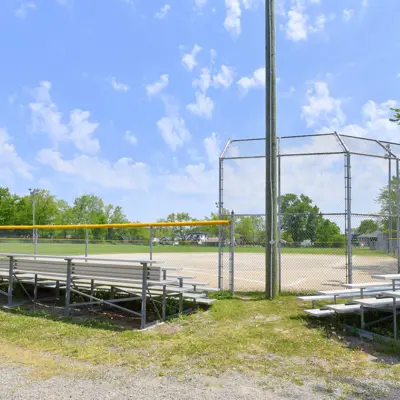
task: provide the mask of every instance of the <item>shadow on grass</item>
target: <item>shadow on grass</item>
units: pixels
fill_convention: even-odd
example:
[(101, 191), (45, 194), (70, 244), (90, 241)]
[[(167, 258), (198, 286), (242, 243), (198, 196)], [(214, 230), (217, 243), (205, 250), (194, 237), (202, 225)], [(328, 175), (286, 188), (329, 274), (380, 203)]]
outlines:
[[(39, 303), (35, 304), (27, 302), (23, 306), (12, 308), (1, 308), (4, 313), (32, 318), (40, 318), (55, 322), (96, 329), (116, 332), (133, 331), (140, 331), (140, 317), (121, 310), (117, 310), (104, 304), (101, 306), (96, 306), (90, 309), (86, 308), (75, 308), (71, 303), (71, 316), (64, 316), (65, 307), (62, 301), (45, 302), (40, 303), (41, 299), (39, 297)], [(158, 313), (153, 302), (147, 301), (147, 323), (150, 324), (159, 321), (159, 315), (162, 311), (157, 303)], [(179, 304), (179, 299), (167, 299), (167, 316), (178, 314)], [(206, 308), (206, 306), (200, 305), (193, 309), (193, 303), (184, 301), (184, 309), (191, 313)], [(125, 307), (140, 313), (141, 303), (136, 301), (130, 301), (125, 303)], [(17, 304), (18, 300), (27, 301), (27, 298), (15, 297), (14, 300)], [(6, 306), (4, 299), (0, 298), (0, 306)], [(187, 316), (187, 313), (182, 314)]]

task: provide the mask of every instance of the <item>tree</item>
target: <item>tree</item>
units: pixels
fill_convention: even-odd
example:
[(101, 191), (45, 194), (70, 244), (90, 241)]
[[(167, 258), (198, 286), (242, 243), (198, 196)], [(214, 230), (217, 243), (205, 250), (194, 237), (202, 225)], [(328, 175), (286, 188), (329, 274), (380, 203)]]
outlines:
[(357, 233), (360, 234), (371, 233), (378, 230), (379, 228), (379, 226), (374, 220), (370, 219), (366, 219), (368, 220), (363, 220), (360, 224), (359, 228), (357, 229)]
[[(188, 213), (182, 212), (180, 213), (173, 213), (169, 214), (167, 218), (167, 222), (184, 222), (195, 221)], [(189, 234), (192, 230), (193, 232), (193, 228), (189, 226), (178, 226), (173, 228), (173, 230), (174, 234), (178, 236), (180, 241), (186, 241), (188, 233)]]
[(300, 243), (306, 240), (310, 240), (315, 243), (317, 226), (320, 219), (320, 212), (318, 207), (313, 205), (311, 199), (303, 194), (299, 196), (295, 194), (286, 194), (281, 197), (281, 230), (291, 234), (292, 238), (295, 243)]
[[(55, 220), (55, 224), (58, 225), (67, 225), (72, 224), (73, 218), (72, 208), (71, 207), (66, 201), (62, 200), (58, 200), (57, 209), (57, 214)], [(65, 229), (61, 230), (57, 230), (53, 233), (56, 238), (60, 237), (64, 239), (67, 239), (69, 234), (71, 234), (70, 230)]]
[(387, 216), (391, 207), (393, 217), (392, 222), (393, 231), (396, 231), (396, 225), (397, 227), (395, 215), (396, 211), (396, 184), (397, 182), (394, 176), (391, 183), (391, 194), (389, 191), (389, 185), (384, 186), (380, 191), (380, 193), (376, 201), (380, 206), (380, 210), (383, 215), (380, 225), (380, 227), (383, 231), (388, 232), (389, 228), (389, 222)]
[(400, 125), (400, 108), (391, 108), (391, 112), (392, 110), (394, 113), (393, 118), (390, 118), (390, 121), (396, 123)]
[(321, 218), (317, 226), (316, 233), (316, 244), (322, 247), (333, 247), (334, 243), (340, 241), (339, 237), (340, 236), (340, 229), (338, 225), (328, 219)]
[(235, 226), (235, 232), (240, 238), (243, 244), (258, 244), (262, 243), (266, 236), (262, 234), (265, 229), (265, 227), (262, 217), (251, 216), (249, 217), (241, 217), (237, 219)]

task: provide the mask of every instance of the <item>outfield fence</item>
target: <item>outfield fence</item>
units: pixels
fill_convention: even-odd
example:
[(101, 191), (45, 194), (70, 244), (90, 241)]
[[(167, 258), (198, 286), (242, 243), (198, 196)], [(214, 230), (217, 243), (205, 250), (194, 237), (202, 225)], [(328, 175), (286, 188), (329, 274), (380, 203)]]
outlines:
[(235, 241), (232, 235), (234, 231), (230, 216), (226, 220), (150, 223), (114, 224), (95, 225), (95, 224), (64, 225), (0, 226), (0, 253), (43, 255), (96, 257), (148, 259), (156, 261), (164, 261), (166, 265), (183, 269), (183, 273), (196, 277), (197, 281), (207, 283), (212, 287), (234, 291), (234, 259)]

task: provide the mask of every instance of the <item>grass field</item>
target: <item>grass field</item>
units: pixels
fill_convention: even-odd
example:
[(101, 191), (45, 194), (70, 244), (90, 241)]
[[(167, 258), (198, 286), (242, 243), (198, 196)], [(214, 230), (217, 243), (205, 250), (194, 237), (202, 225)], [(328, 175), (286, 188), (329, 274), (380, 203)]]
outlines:
[[(89, 244), (89, 255), (135, 253), (145, 253), (149, 251), (149, 246), (144, 245), (122, 244), (97, 243), (95, 244)], [(62, 243), (38, 242), (38, 254), (59, 255), (84, 255), (85, 249), (84, 243)], [(218, 252), (218, 247), (194, 246), (189, 246), (155, 245), (153, 248), (153, 253), (214, 253)], [(282, 248), (282, 254), (333, 255), (345, 255), (345, 248), (318, 248), (306, 247), (302, 248)], [(33, 243), (10, 242), (0, 241), (0, 252), (6, 253), (33, 254)], [(388, 256), (385, 252), (374, 251), (364, 248), (353, 248), (353, 255), (372, 256)], [(241, 246), (235, 246), (235, 252), (240, 253), (265, 253), (264, 247)], [(227, 246), (224, 251), (228, 251)]]
[[(100, 316), (85, 319), (57, 318), (44, 311), (27, 314), (21, 311), (8, 312), (0, 311), (0, 358), (4, 361), (23, 364), (31, 368), (34, 376), (46, 378), (59, 374), (92, 374), (95, 366), (122, 366), (133, 370), (150, 368), (157, 375), (177, 375), (184, 378), (190, 374), (217, 375), (233, 372), (265, 377), (267, 383), (273, 385), (274, 379), (289, 381), (299, 386), (308, 385), (310, 381), (321, 380), (328, 393), (334, 390), (355, 394), (364, 389), (357, 380), (373, 377), (387, 385), (400, 382), (400, 365), (386, 365), (383, 361), (369, 361), (367, 353), (332, 334), (328, 335), (323, 325), (310, 325), (302, 311), (302, 307), (294, 297), (286, 296), (274, 301), (266, 301), (263, 296), (249, 293), (246, 301), (239, 299), (227, 299), (216, 302), (208, 312), (201, 312), (172, 321), (147, 332), (133, 331), (128, 328), (122, 329), (120, 323)], [(367, 397), (373, 388), (369, 382), (367, 389)]]

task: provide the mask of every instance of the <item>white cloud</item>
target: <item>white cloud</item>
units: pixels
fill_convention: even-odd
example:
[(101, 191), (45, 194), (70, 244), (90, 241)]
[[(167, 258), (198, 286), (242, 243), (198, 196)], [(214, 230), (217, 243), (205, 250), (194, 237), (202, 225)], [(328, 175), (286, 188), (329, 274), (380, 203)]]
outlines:
[[(307, 40), (310, 33), (324, 32), (326, 23), (335, 20), (335, 14), (332, 13), (328, 15), (322, 14), (317, 16), (314, 23), (309, 23), (310, 19), (306, 9), (306, 5), (315, 5), (320, 4), (320, 1), (312, 0), (307, 1), (305, 0), (291, 0), (291, 9), (284, 16), (286, 20), (286, 24), (284, 25), (285, 35), (288, 40), (297, 41)], [(283, 6), (282, 5), (281, 11), (285, 13)]]
[(189, 53), (184, 54), (183, 58), (182, 59), (182, 64), (190, 71), (192, 71), (197, 64), (196, 56), (202, 49), (199, 45), (195, 44), (191, 52)]
[(115, 77), (112, 77), (110, 81), (112, 86), (115, 91), (124, 92), (130, 91), (129, 90), (130, 88), (128, 84), (125, 84), (117, 81)]
[(199, 9), (203, 8), (207, 2), (207, 0), (194, 0), (195, 6)]
[(99, 125), (98, 123), (89, 122), (90, 112), (77, 109), (72, 111), (70, 115), (69, 123), (65, 125), (62, 121), (62, 113), (58, 111), (58, 107), (52, 100), (50, 92), (52, 85), (47, 81), (43, 81), (33, 92), (36, 101), (29, 104), (32, 120), (32, 127), (34, 131), (45, 133), (49, 136), (55, 146), (59, 143), (71, 141), (77, 149), (89, 154), (93, 154), (100, 150), (100, 145), (97, 139), (93, 139), (92, 136)]
[(334, 20), (335, 19), (335, 15), (334, 14), (330, 14), (327, 16), (323, 14), (321, 14), (316, 18), (315, 23), (313, 26), (309, 26), (308, 28), (310, 32), (316, 33), (324, 31), (326, 22), (329, 22)]
[(124, 140), (132, 145), (136, 146), (137, 144), (137, 139), (135, 135), (129, 130), (127, 130), (124, 135)]
[(198, 87), (201, 91), (206, 92), (210, 86), (212, 80), (209, 69), (207, 68), (202, 68), (201, 71), (200, 76), (199, 78), (194, 80), (193, 83), (193, 87)]
[(329, 122), (330, 124), (329, 129), (337, 129), (344, 124), (346, 118), (341, 108), (342, 100), (333, 98), (330, 94), (329, 88), (327, 83), (323, 81), (315, 81), (312, 88), (307, 91), (307, 98), (308, 104), (302, 107), (302, 116), (306, 121), (308, 128), (322, 123)]
[(204, 93), (200, 92), (195, 92), (196, 102), (187, 105), (187, 109), (194, 114), (198, 116), (203, 117), (210, 119), (212, 117), (214, 106), (214, 101)]
[(226, 30), (234, 36), (240, 35), (241, 31), (241, 20), (240, 22), (241, 15), (241, 11), (240, 0), (225, 0), (226, 12), (226, 17), (224, 23)]
[(354, 14), (354, 10), (352, 9), (344, 9), (342, 13), (342, 19), (346, 22), (350, 21), (353, 18)]
[(98, 140), (91, 137), (100, 124), (94, 123), (89, 121), (90, 115), (89, 111), (75, 110), (70, 113), (70, 121), (69, 125), (70, 129), (70, 140), (74, 143), (75, 147), (81, 151), (89, 154), (93, 154), (97, 153), (100, 149), (100, 145)]
[(400, 73), (398, 73), (397, 76), (397, 78), (400, 78)]
[(214, 87), (222, 87), (226, 88), (230, 86), (232, 84), (233, 80), (233, 76), (234, 72), (233, 68), (225, 65), (222, 65), (219, 73), (213, 76), (212, 83)]
[(261, 87), (265, 87), (265, 83), (266, 75), (265, 67), (261, 67), (254, 71), (251, 77), (242, 77), (237, 83), (240, 87), (240, 88), (246, 92), (250, 89), (253, 88)]
[(204, 145), (205, 149), (208, 159), (210, 165), (214, 167), (217, 165), (219, 159), (220, 151), (219, 141), (216, 133), (214, 131), (211, 136), (204, 139)]
[(368, 0), (361, 0), (361, 6), (362, 8), (366, 8), (368, 5)]
[(31, 10), (36, 9), (36, 4), (33, 2), (24, 2), (20, 4), (20, 5), (14, 12), (14, 13), (18, 18), (22, 19), (26, 19), (27, 15), (30, 9)]
[(57, 143), (63, 141), (68, 141), (69, 137), (68, 127), (61, 122), (62, 118), (62, 114), (58, 110), (56, 104), (52, 100), (50, 95), (51, 83), (47, 81), (43, 81), (38, 88), (35, 89), (35, 102), (29, 104), (32, 114), (32, 122), (34, 131), (40, 131), (49, 135), (53, 142)]
[(14, 145), (10, 143), (10, 138), (7, 133), (5, 129), (0, 129), (0, 182), (5, 178), (9, 178), (5, 180), (11, 180), (15, 174), (23, 178), (27, 179), (31, 179), (32, 175), (31, 173), (32, 167), (22, 159), (17, 153)]
[(308, 31), (307, 26), (308, 16), (304, 12), (304, 8), (300, 2), (298, 2), (293, 5), (288, 13), (288, 21), (286, 25), (285, 33), (287, 39), (295, 41), (307, 40), (308, 35)]
[(189, 141), (191, 137), (189, 132), (186, 127), (184, 119), (180, 116), (179, 111), (177, 107), (169, 103), (167, 99), (164, 99), (166, 110), (166, 116), (162, 118), (157, 122), (157, 126), (160, 131), (162, 136), (164, 140), (172, 150), (176, 150), (178, 148), (183, 146), (185, 142)]
[(148, 173), (148, 168), (146, 164), (139, 162), (135, 162), (129, 158), (122, 158), (114, 163), (95, 157), (90, 157), (85, 155), (81, 155), (69, 160), (65, 160), (60, 153), (51, 149), (43, 149), (37, 153), (37, 159), (41, 164), (46, 165), (52, 168), (57, 172), (76, 176), (87, 182), (96, 184), (103, 188), (114, 189), (137, 190), (147, 190), (150, 184), (151, 180)]
[(169, 4), (165, 4), (159, 11), (155, 13), (155, 18), (160, 19), (164, 19), (168, 13), (171, 9), (171, 8)]
[(168, 74), (165, 74), (161, 75), (160, 80), (146, 86), (146, 90), (148, 95), (151, 96), (161, 92), (163, 90), (167, 87), (169, 82), (169, 78)]

